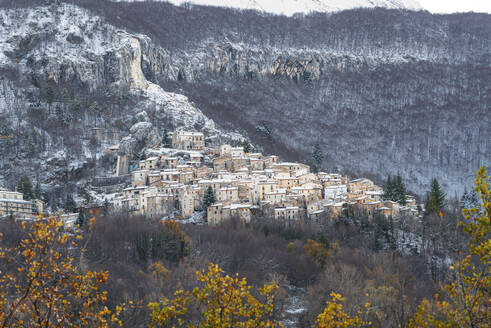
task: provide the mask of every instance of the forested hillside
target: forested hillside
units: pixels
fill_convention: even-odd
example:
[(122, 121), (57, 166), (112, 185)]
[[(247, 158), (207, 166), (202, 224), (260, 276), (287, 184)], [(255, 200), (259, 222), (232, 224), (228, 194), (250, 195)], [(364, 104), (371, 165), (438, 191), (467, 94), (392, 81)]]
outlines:
[[(488, 126), (491, 119), (491, 100), (489, 95), (491, 55), (490, 46), (491, 18), (484, 14), (431, 15), (427, 12), (375, 9), (360, 9), (331, 14), (314, 14), (290, 18), (247, 11), (194, 6), (190, 8), (155, 3), (110, 5), (95, 5), (89, 1), (83, 4), (103, 15), (114, 24), (150, 35), (161, 48), (148, 50), (143, 62), (145, 74), (168, 89), (186, 94), (208, 115), (224, 126), (243, 131), (267, 149), (282, 149), (281, 155), (308, 159), (313, 145), (319, 141), (327, 154), (325, 168), (376, 174), (380, 176), (400, 172), (408, 180), (411, 189), (419, 193), (425, 189), (432, 176), (438, 177), (451, 194), (462, 192), (464, 185), (469, 185), (472, 172), (480, 165), (489, 165), (491, 146)], [(266, 140), (259, 131), (264, 124), (272, 128), (273, 136)]]
[[(243, 133), (268, 152), (274, 151), (286, 158), (309, 162), (313, 145), (319, 143), (326, 154), (325, 169), (373, 175), (381, 179), (400, 170), (410, 189), (420, 194), (426, 189), (431, 178), (436, 176), (452, 196), (461, 194), (464, 187), (470, 185), (472, 172), (480, 165), (489, 165), (491, 148), (489, 131), (490, 117), (490, 51), (491, 19), (485, 14), (432, 15), (427, 12), (379, 9), (357, 9), (336, 13), (289, 17), (223, 8), (192, 6), (177, 7), (165, 2), (119, 3), (105, 1), (81, 0), (73, 3), (90, 11), (82, 13), (69, 7), (58, 7), (57, 12), (72, 11), (68, 16), (94, 15), (102, 20), (57, 21), (51, 34), (35, 32), (9, 39), (9, 29), (2, 34), (8, 44), (3, 59), (5, 100), (12, 96), (10, 80), (30, 90), (19, 97), (18, 106), (35, 102), (50, 108), (46, 96), (47, 85), (52, 84), (56, 102), (64, 109), (60, 101), (64, 88), (70, 99), (94, 97), (93, 92), (113, 98), (123, 94), (120, 87), (130, 87), (134, 68), (127, 66), (131, 61), (114, 53), (116, 43), (122, 34), (115, 29), (123, 29), (131, 33), (127, 49), (137, 46), (141, 48), (141, 69), (147, 81), (160, 84), (165, 90), (188, 96), (193, 103), (220, 126)], [(2, 7), (25, 8), (46, 4), (42, 1), (2, 1)], [(48, 47), (53, 39), (64, 48)], [(143, 76), (136, 76), (136, 83), (144, 87)], [(76, 50), (79, 46), (89, 49), (86, 55)], [(89, 108), (95, 100), (87, 100), (82, 107)], [(111, 124), (121, 118), (111, 115), (114, 119), (104, 122)], [(54, 61), (60, 56), (64, 58), (61, 66)], [(118, 82), (121, 71), (124, 84)], [(270, 132), (264, 136), (264, 126)]]

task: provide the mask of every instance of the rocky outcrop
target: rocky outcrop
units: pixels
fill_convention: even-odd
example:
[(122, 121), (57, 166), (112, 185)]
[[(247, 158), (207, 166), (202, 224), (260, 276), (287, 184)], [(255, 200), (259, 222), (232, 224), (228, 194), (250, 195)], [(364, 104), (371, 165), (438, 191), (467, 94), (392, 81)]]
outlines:
[[(214, 134), (219, 134), (213, 121), (208, 118), (183, 95), (165, 91), (158, 85), (148, 81), (142, 69), (143, 46), (151, 43), (149, 38), (117, 29), (89, 11), (73, 5), (61, 4), (56, 6), (21, 9), (0, 10), (0, 74), (6, 78), (0, 81), (0, 133), (14, 134), (12, 145), (7, 149), (0, 149), (0, 185), (14, 186), (20, 174), (26, 174), (49, 177), (49, 184), (56, 184), (59, 173), (72, 172), (71, 167), (88, 168), (103, 157), (108, 146), (121, 143), (121, 153), (132, 156), (139, 153), (142, 148), (159, 145), (163, 129), (171, 130), (175, 128), (198, 129)], [(71, 103), (75, 98), (66, 99), (65, 90), (78, 100), (80, 109), (73, 111)], [(98, 167), (100, 175), (110, 174), (112, 166)], [(48, 84), (51, 88), (52, 103), (48, 103)], [(61, 156), (62, 160), (52, 160), (54, 151)], [(111, 99), (111, 104), (101, 103), (98, 98)], [(108, 107), (116, 115), (108, 116)], [(43, 150), (35, 151), (42, 144)], [(102, 119), (100, 113), (106, 110)]]

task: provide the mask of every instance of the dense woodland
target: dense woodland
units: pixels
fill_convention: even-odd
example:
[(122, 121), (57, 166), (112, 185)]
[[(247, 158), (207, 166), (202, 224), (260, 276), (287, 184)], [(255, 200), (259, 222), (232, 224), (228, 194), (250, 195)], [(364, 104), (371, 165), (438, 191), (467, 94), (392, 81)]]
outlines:
[[(159, 81), (166, 89), (187, 95), (208, 115), (224, 126), (244, 132), (255, 142), (290, 159), (305, 159), (315, 143), (319, 143), (327, 154), (324, 165), (328, 169), (343, 169), (349, 172), (376, 174), (380, 177), (402, 171), (412, 190), (420, 193), (424, 191), (431, 176), (436, 176), (451, 193), (461, 195), (464, 185), (471, 186), (473, 172), (481, 165), (489, 165), (490, 140), (487, 127), (491, 123), (489, 94), (491, 27), (489, 15), (478, 14), (433, 15), (423, 11), (418, 12), (380, 9), (360, 9), (331, 14), (298, 15), (292, 18), (261, 13), (220, 8), (193, 6), (176, 7), (170, 4), (152, 3), (104, 4), (87, 0), (77, 3), (103, 16), (113, 24), (148, 35), (170, 53), (167, 65), (180, 71), (177, 77), (149, 70), (153, 62), (144, 62), (147, 79)], [(225, 61), (220, 68), (199, 70), (187, 66), (194, 54), (208, 61)], [(270, 70), (276, 59), (281, 59), (286, 70), (290, 69), (298, 73), (286, 76), (284, 72), (264, 76), (263, 70)], [(265, 123), (272, 129), (273, 137), (266, 140), (258, 130)], [(224, 45), (224, 53), (216, 53), (209, 50), (210, 45)]]
[[(102, 272), (108, 270), (109, 276), (103, 287), (108, 293), (107, 306), (112, 309), (121, 304), (133, 303), (120, 316), (126, 327), (145, 326), (151, 322), (151, 310), (144, 305), (151, 302), (157, 302), (163, 297), (171, 298), (176, 289), (191, 290), (199, 285), (194, 272), (207, 269), (208, 263), (215, 263), (228, 274), (239, 273), (252, 286), (260, 287), (271, 282), (279, 286), (274, 292), (275, 309), (271, 318), (278, 320), (292, 319), (285, 310), (292, 306), (301, 308), (302, 312), (295, 316), (294, 327), (312, 327), (333, 292), (345, 296), (344, 311), (355, 316), (361, 305), (369, 302), (373, 310), (366, 318), (375, 327), (407, 327), (422, 299), (431, 297), (439, 290), (439, 286), (453, 279), (447, 263), (457, 260), (459, 250), (465, 249), (466, 236), (457, 225), (463, 220), (459, 204), (439, 204), (427, 208), (435, 208), (434, 213), (429, 213), (421, 220), (410, 217), (387, 218), (380, 216), (371, 219), (363, 212), (346, 211), (342, 217), (336, 218), (325, 217), (317, 223), (293, 223), (289, 225), (275, 222), (258, 212), (250, 224), (245, 225), (239, 221), (233, 220), (217, 227), (182, 225), (169, 221), (165, 222), (124, 215), (97, 213), (78, 220), (83, 237), (79, 243), (85, 250), (61, 248), (60, 252), (73, 252), (74, 263), (83, 271)], [(11, 219), (0, 222), (3, 248), (16, 247), (26, 236), (24, 224)], [(15, 270), (17, 261), (4, 267)]]

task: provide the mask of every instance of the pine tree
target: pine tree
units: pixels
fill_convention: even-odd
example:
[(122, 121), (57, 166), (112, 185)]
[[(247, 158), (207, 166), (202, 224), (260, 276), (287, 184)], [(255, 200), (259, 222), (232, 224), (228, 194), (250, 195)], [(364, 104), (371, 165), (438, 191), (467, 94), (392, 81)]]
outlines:
[(74, 199), (72, 194), (67, 194), (65, 204), (65, 209), (70, 212), (74, 212), (77, 206), (77, 205)]
[(94, 104), (93, 102), (89, 108), (89, 110), (94, 116), (94, 125), (97, 125), (97, 120), (99, 115), (100, 109), (99, 105), (95, 100)]
[(401, 176), (399, 172), (398, 175), (394, 177), (390, 176), (388, 177), (387, 182), (384, 187), (384, 191), (383, 198), (385, 200), (389, 200), (397, 202), (404, 206), (407, 203), (406, 188)]
[(55, 107), (55, 114), (57, 119), (61, 121), (64, 117), (64, 113), (62, 108), (60, 104), (57, 104)]
[(321, 147), (319, 143), (316, 143), (313, 148), (312, 153), (312, 159), (316, 169), (320, 169), (322, 167), (324, 160), (324, 154)]
[(32, 184), (28, 176), (24, 175), (18, 182), (17, 191), (23, 194), (24, 201), (25, 200), (31, 200), (35, 198), (34, 195), (32, 188)]
[(170, 147), (171, 145), (171, 141), (168, 134), (168, 130), (165, 128), (163, 132), (162, 142), (162, 146), (165, 147)]
[(75, 99), (72, 103), (71, 107), (72, 111), (76, 112), (80, 112), (82, 106), (79, 100), (77, 99)]
[(398, 203), (402, 205), (406, 205), (407, 200), (406, 193), (406, 188), (401, 176), (399, 172), (395, 179), (394, 188), (394, 197), (393, 201), (397, 201)]
[(394, 183), (395, 181), (391, 178), (393, 177), (389, 175), (387, 179), (387, 181), (384, 187), (384, 191), (383, 198), (385, 200), (392, 200), (394, 197), (395, 191), (395, 187)]
[(206, 210), (208, 207), (216, 202), (216, 199), (214, 190), (210, 187), (208, 187), (205, 193), (203, 201), (203, 204)]
[(431, 184), (431, 188), (427, 195), (426, 206), (426, 210), (427, 214), (437, 214), (441, 212), (445, 205), (445, 199), (446, 195), (442, 190), (436, 178), (433, 178)]
[(245, 140), (241, 143), (241, 147), (242, 146), (245, 153), (250, 153), (252, 149), (251, 145), (247, 139), (243, 139)]
[(80, 209), (78, 215), (76, 222), (76, 224), (78, 227), (82, 227), (84, 223), (85, 219), (85, 217), (83, 209)]

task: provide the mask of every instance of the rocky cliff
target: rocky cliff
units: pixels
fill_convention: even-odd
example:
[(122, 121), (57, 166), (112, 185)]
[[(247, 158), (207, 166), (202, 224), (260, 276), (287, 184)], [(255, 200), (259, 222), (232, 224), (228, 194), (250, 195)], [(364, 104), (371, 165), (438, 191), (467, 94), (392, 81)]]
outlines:
[(95, 175), (110, 175), (114, 168), (113, 160), (104, 151), (109, 146), (121, 143), (121, 152), (137, 156), (143, 146), (157, 146), (162, 139), (164, 131), (179, 128), (206, 130), (211, 135), (220, 133), (215, 127), (215, 123), (208, 118), (183, 95), (164, 91), (160, 86), (147, 80), (142, 71), (142, 46), (151, 43), (147, 36), (129, 33), (106, 23), (102, 18), (74, 5), (62, 4), (58, 5), (0, 10), (0, 71), (1, 75), (0, 92), (0, 135), (11, 137), (0, 141), (1, 165), (0, 184), (13, 189), (21, 174), (28, 174), (34, 182), (44, 185), (46, 190), (68, 186), (73, 189), (78, 182)]

